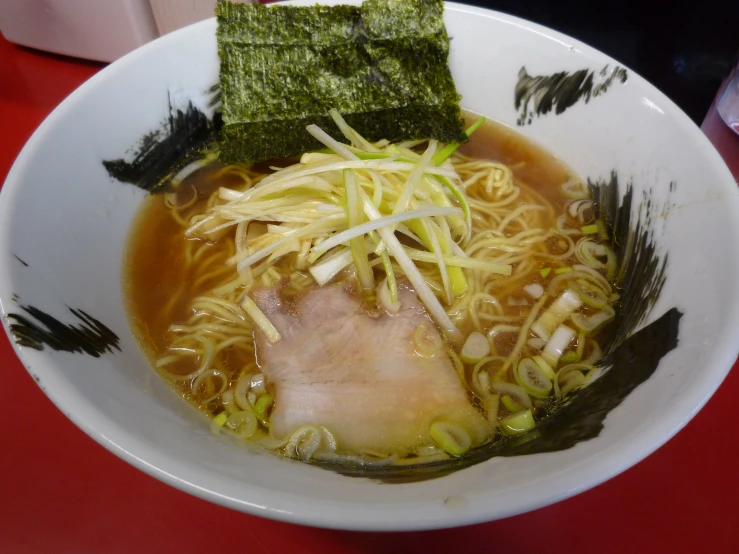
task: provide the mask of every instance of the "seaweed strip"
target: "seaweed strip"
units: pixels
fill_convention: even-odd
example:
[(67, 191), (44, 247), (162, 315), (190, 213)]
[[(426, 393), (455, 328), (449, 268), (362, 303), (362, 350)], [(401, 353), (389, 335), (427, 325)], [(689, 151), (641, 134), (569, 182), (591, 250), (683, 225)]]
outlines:
[(449, 39), (443, 23), (443, 2), (439, 0), (367, 0), (363, 6), (272, 6), (221, 2), (216, 6), (223, 104), (222, 160), (248, 162), (285, 157), (322, 147), (304, 128), (313, 122), (340, 138), (326, 113), (332, 108), (338, 109), (351, 125), (370, 140), (398, 140), (432, 137), (444, 142), (462, 142), (466, 141), (459, 106), (459, 98), (448, 67)]

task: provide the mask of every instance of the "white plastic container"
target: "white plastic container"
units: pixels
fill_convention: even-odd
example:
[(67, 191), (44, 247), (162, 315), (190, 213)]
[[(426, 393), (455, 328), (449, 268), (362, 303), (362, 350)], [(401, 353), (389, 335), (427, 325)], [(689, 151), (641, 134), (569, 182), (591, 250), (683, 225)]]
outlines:
[[(0, 30), (7, 40), (21, 45), (55, 53), (99, 61), (113, 61), (142, 45), (162, 35), (213, 16), (217, 0), (0, 0)], [(250, 3), (258, 0), (231, 0)]]
[(112, 61), (159, 36), (151, 6), (148, 0), (0, 0), (0, 30), (7, 40), (25, 46), (60, 54), (99, 61)]
[(213, 16), (215, 7), (217, 0), (149, 0), (153, 11), (155, 20), (160, 34), (164, 35), (180, 28)]

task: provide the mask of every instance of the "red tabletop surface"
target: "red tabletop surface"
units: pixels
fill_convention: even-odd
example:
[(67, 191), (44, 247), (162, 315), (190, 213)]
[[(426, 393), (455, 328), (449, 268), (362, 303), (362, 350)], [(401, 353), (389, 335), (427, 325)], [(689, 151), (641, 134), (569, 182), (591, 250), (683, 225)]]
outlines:
[[(634, 468), (589, 491), (552, 506), (504, 520), (457, 529), (403, 533), (361, 533), (315, 529), (266, 520), (213, 505), (165, 485), (118, 459), (80, 431), (45, 397), (18, 360), (5, 334), (0, 333), (0, 410), (6, 417), (0, 425), (0, 553), (80, 552), (248, 552), (252, 553), (313, 552), (327, 554), (349, 552), (433, 552), (488, 551), (509, 554), (539, 552), (571, 554), (577, 552), (656, 553), (739, 552), (739, 428), (737, 424), (739, 375), (736, 367), (704, 409), (672, 440)], [(103, 66), (49, 55), (13, 46), (0, 37), (0, 183), (4, 179), (15, 157), (37, 126), (66, 96)]]

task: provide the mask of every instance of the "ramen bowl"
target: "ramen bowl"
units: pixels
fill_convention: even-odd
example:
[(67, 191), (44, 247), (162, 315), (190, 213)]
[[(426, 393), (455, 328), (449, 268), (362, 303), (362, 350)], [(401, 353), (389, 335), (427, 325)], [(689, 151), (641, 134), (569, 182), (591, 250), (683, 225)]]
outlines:
[(15, 162), (0, 193), (0, 288), (4, 325), (25, 367), (62, 412), (101, 445), (143, 471), (190, 494), (244, 512), (290, 522), (343, 529), (402, 530), (457, 526), (502, 518), (550, 504), (597, 485), (642, 460), (680, 430), (710, 398), (737, 358), (739, 317), (739, 198), (734, 180), (713, 147), (694, 124), (670, 100), (626, 67), (580, 42), (540, 26), (497, 12), (450, 3), (444, 15), (451, 41), (450, 66), (465, 109), (485, 115), (518, 130), (553, 153), (594, 186), (605, 208), (619, 224), (627, 265), (619, 340), (623, 347), (607, 360), (610, 367), (590, 387), (606, 382), (566, 421), (498, 455), (480, 454), (433, 477), (390, 481), (359, 472), (350, 476), (270, 454), (210, 431), (208, 422), (156, 375), (129, 327), (121, 284), (125, 248), (134, 218), (147, 192), (112, 178), (101, 161), (130, 157), (167, 119), (173, 106), (193, 105), (207, 112), (210, 89), (219, 79), (214, 20), (205, 21), (156, 40), (107, 67), (67, 98), (36, 131)]

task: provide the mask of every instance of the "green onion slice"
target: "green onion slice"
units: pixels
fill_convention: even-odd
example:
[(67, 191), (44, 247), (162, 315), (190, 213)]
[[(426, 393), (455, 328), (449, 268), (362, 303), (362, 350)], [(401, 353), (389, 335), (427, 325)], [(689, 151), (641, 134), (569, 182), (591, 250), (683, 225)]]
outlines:
[(541, 356), (537, 355), (532, 357), (532, 359), (539, 367), (549, 380), (553, 380), (556, 374), (554, 370), (550, 364)]
[[(589, 237), (584, 237), (577, 242), (575, 253), (578, 260), (587, 266), (597, 270), (605, 269), (609, 280), (614, 278), (617, 268), (617, 260), (615, 254), (610, 248), (603, 244), (598, 243), (593, 239)], [(601, 261), (604, 257), (606, 261)]]
[(561, 368), (557, 374), (554, 383), (555, 396), (559, 399), (565, 398), (572, 391), (582, 386), (585, 382), (585, 377), (582, 372), (591, 370), (592, 366), (585, 364), (570, 364)]
[(567, 198), (574, 199), (581, 199), (588, 198), (589, 192), (586, 184), (579, 180), (572, 178), (561, 185), (562, 192)]
[(506, 408), (510, 411), (517, 411), (523, 408), (532, 408), (532, 402), (528, 395), (520, 386), (510, 383), (502, 383), (494, 383), (491, 388), (501, 397), (501, 401)]
[(255, 413), (250, 410), (244, 410), (231, 414), (224, 424), (243, 438), (247, 439), (253, 436), (257, 429), (258, 422)]
[(551, 337), (557, 326), (567, 319), (573, 311), (577, 310), (582, 305), (582, 301), (579, 295), (571, 289), (567, 289), (541, 314), (539, 318), (531, 327), (531, 331), (543, 339), (548, 341)]
[(609, 296), (605, 290), (592, 282), (582, 279), (577, 279), (571, 286), (579, 295), (582, 301), (587, 305), (596, 309), (602, 309), (608, 305), (609, 301)]
[(562, 355), (559, 361), (563, 364), (569, 364), (577, 362), (580, 359), (576, 351), (568, 351)]
[(256, 402), (254, 407), (254, 411), (258, 419), (266, 426), (268, 425), (268, 409), (272, 406), (274, 398), (271, 394), (264, 394), (258, 398)]
[(224, 411), (215, 416), (212, 420), (210, 425), (210, 429), (213, 434), (218, 435), (222, 427), (226, 422), (228, 418), (228, 413)]
[(590, 335), (602, 325), (615, 317), (615, 310), (609, 306), (605, 306), (603, 310), (591, 316), (586, 316), (580, 313), (572, 314), (571, 319), (574, 325), (583, 332)]
[(467, 452), (471, 446), (471, 438), (468, 432), (464, 428), (459, 425), (449, 422), (438, 421), (433, 423), (430, 427), (430, 434), (435, 443), (446, 452), (454, 456), (460, 456)]
[(489, 355), (491, 350), (487, 337), (478, 331), (473, 331), (468, 337), (460, 353), (461, 360), (469, 364), (476, 364)]
[(515, 374), (516, 381), (523, 387), (526, 392), (532, 396), (539, 398), (546, 398), (552, 390), (552, 383), (546, 374), (536, 362), (530, 358), (524, 358), (518, 364)]
[(552, 335), (549, 341), (542, 352), (542, 356), (550, 365), (555, 366), (558, 364), (560, 358), (571, 342), (576, 335), (575, 331), (565, 325), (559, 325)]
[(504, 435), (511, 436), (522, 434), (533, 429), (536, 426), (531, 409), (527, 409), (511, 415), (501, 420), (499, 425)]

